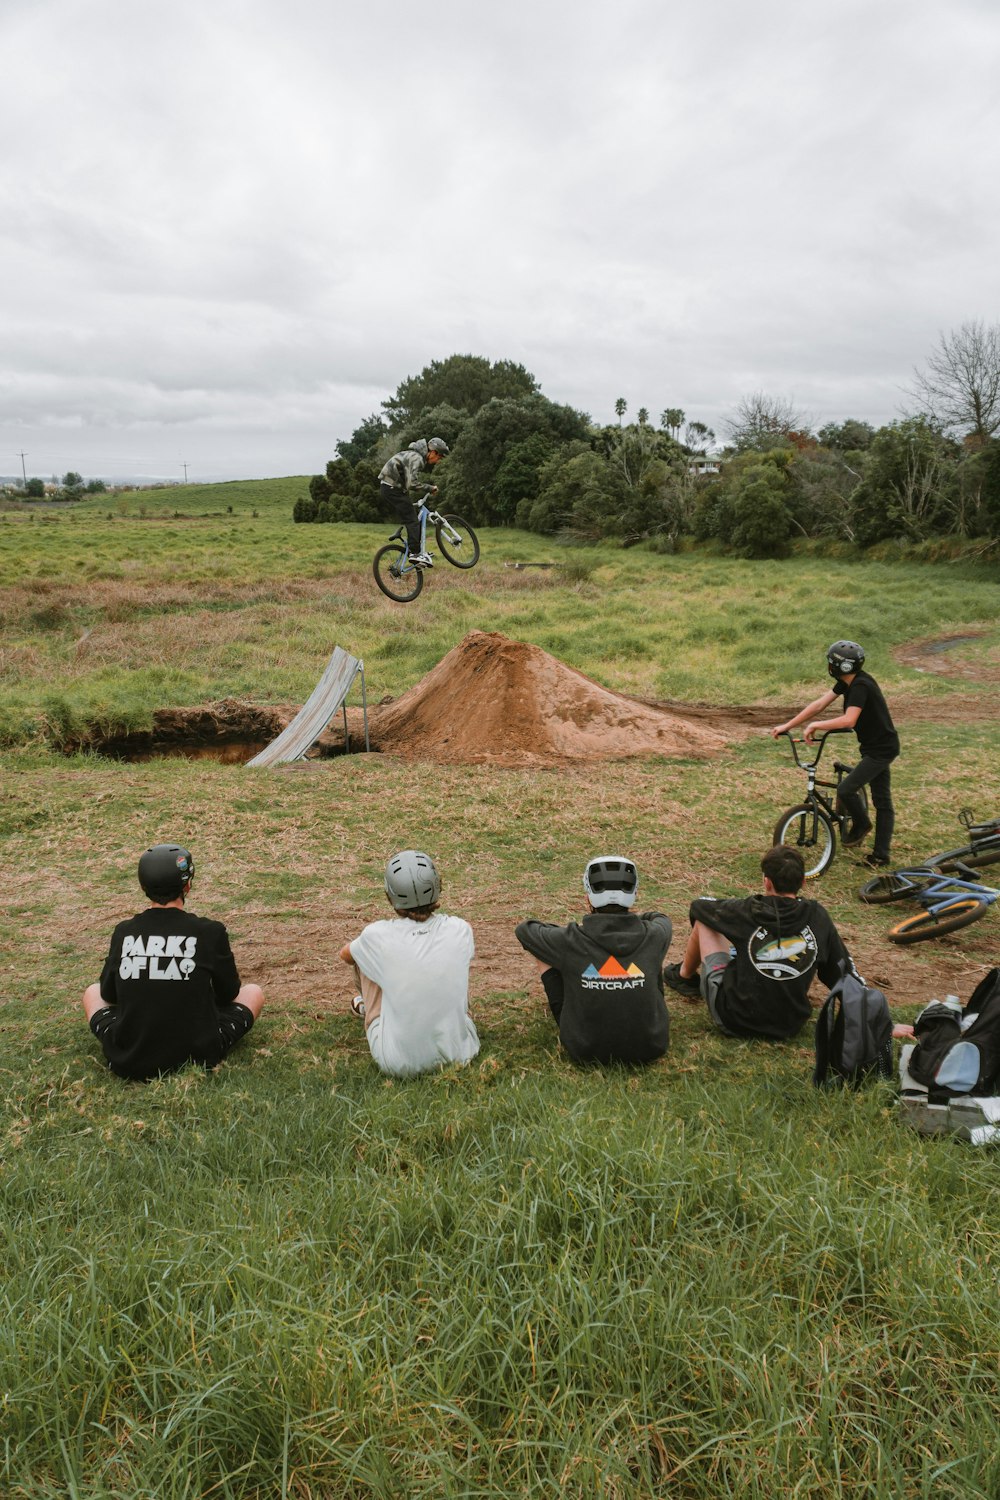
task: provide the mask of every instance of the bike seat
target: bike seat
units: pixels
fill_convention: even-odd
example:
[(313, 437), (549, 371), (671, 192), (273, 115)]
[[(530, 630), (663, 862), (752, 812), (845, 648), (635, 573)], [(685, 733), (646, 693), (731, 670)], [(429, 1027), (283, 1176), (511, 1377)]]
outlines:
[(848, 773), (847, 772), (854, 768), (837, 760), (833, 761), (833, 768), (835, 771)]
[(402, 537), (404, 528), (401, 525), (392, 535), (389, 540), (400, 540)]

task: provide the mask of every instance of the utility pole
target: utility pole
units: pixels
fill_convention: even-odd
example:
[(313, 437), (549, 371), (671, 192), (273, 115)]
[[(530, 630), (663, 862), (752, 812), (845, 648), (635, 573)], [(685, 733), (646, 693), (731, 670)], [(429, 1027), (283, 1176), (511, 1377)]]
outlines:
[(22, 472), (25, 489), (27, 484), (25, 465), (24, 462), (26, 455), (22, 450), (19, 455), (22, 461)]
[(188, 469), (188, 464), (186, 461), (182, 461), (182, 466), (184, 470), (184, 484), (186, 485), (188, 482), (188, 477), (187, 473)]

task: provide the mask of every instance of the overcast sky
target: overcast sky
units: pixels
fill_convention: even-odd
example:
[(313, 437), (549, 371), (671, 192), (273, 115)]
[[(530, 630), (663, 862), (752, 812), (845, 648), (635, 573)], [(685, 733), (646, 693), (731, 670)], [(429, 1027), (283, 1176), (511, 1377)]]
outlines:
[(720, 432), (741, 396), (760, 390), (792, 401), (816, 425), (854, 415), (877, 424), (900, 415), (906, 384), (941, 332), (972, 318), (1000, 321), (1000, 2), (992, 0), (509, 0), (491, 7), (449, 0), (378, 0), (0, 0), (0, 121), (6, 154), (0, 181), (0, 474), (53, 475), (183, 477), (211, 479), (315, 472), (398, 384), (433, 359), (466, 352), (523, 362), (549, 397), (610, 421), (617, 396), (653, 414), (674, 405)]

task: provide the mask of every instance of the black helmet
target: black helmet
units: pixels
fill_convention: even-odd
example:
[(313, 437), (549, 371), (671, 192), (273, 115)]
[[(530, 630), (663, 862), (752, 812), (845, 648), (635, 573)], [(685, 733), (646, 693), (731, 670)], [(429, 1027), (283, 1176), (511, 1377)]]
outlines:
[(414, 910), (434, 905), (439, 899), (441, 892), (441, 882), (433, 862), (429, 856), (420, 851), (404, 850), (393, 855), (387, 863), (385, 873), (385, 890), (394, 909), (398, 911)]
[(427, 445), (429, 451), (437, 451), (442, 457), (448, 455), (450, 450), (445, 441), (439, 437), (433, 437), (428, 440)]
[(828, 669), (831, 676), (840, 677), (856, 673), (865, 662), (865, 652), (858, 643), (846, 640), (839, 640), (829, 647), (827, 653)]
[(632, 861), (620, 856), (602, 856), (589, 860), (583, 878), (584, 889), (593, 907), (599, 909), (607, 905), (632, 906), (636, 898), (638, 883), (637, 869)]
[(194, 877), (194, 861), (190, 851), (176, 844), (159, 844), (150, 848), (141, 856), (138, 867), (138, 880), (143, 891), (149, 899), (159, 904), (164, 904), (184, 894)]

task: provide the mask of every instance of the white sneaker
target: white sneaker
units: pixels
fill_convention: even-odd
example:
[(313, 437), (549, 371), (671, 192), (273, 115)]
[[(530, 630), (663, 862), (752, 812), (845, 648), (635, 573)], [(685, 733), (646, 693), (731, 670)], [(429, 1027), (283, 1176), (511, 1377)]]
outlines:
[(411, 555), (409, 560), (412, 565), (419, 568), (432, 568), (434, 565), (432, 557), (426, 552), (421, 552), (416, 554)]
[(351, 1009), (354, 1015), (363, 1019), (365, 1015), (365, 1004), (361, 995), (355, 995), (351, 1001)]

